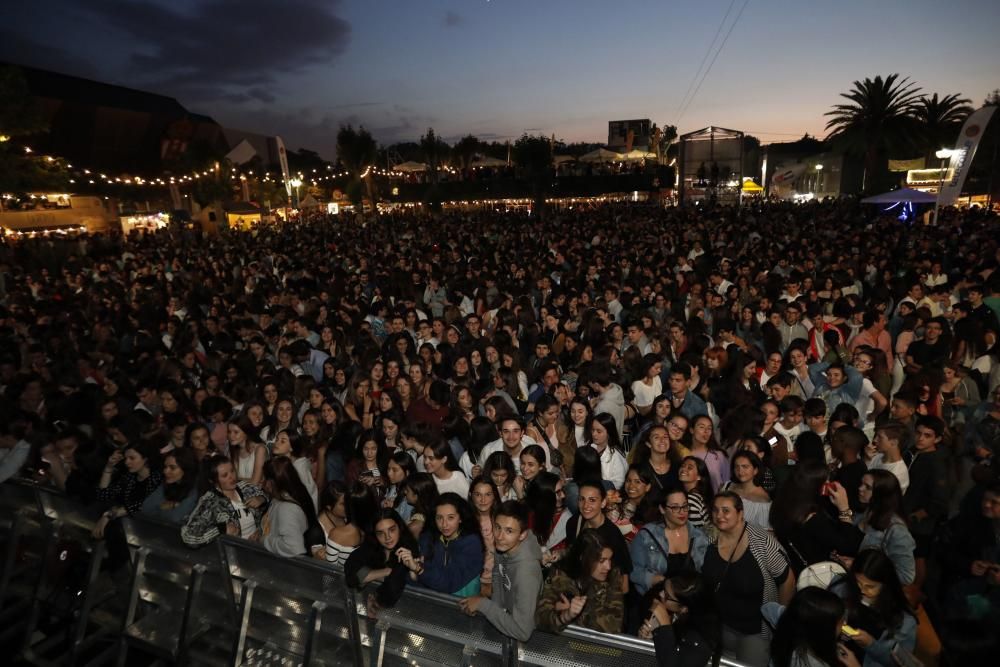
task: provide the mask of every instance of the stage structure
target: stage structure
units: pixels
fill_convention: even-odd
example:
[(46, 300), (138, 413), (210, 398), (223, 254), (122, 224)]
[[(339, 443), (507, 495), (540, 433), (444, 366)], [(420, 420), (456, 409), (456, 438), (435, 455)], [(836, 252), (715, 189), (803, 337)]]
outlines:
[(681, 205), (715, 198), (720, 203), (737, 205), (740, 201), (740, 194), (743, 181), (743, 160), (744, 132), (711, 126), (701, 130), (681, 135), (677, 174), (677, 188)]

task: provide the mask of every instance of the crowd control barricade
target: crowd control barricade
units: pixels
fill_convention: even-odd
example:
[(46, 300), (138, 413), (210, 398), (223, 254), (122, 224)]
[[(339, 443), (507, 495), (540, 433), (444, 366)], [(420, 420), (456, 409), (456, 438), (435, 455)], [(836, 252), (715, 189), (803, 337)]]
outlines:
[[(375, 619), (367, 619), (372, 667), (399, 667), (417, 665), (480, 667), (507, 667), (514, 664), (516, 642), (500, 633), (482, 616), (469, 617), (458, 608), (458, 598), (414, 586), (408, 586), (395, 607), (379, 610)], [(368, 592), (359, 593), (359, 610), (367, 616), (366, 603)], [(374, 592), (374, 586), (365, 591)]]
[(0, 644), (7, 645), (26, 632), (31, 606), (37, 596), (46, 557), (51, 551), (56, 537), (54, 524), (42, 512), (35, 485), (10, 480), (0, 486), (0, 560), (0, 640)]
[(227, 665), (236, 631), (236, 611), (228, 572), (224, 571), (217, 549), (212, 546), (194, 550), (182, 542), (178, 526), (139, 517), (127, 517), (122, 520), (123, 531), (131, 554), (132, 574), (126, 611), (122, 621), (117, 665), (126, 665), (128, 648), (135, 647), (176, 664), (187, 665)]
[(234, 594), (238, 595), (238, 630), (233, 650), (233, 665), (301, 664), (305, 667), (316, 665), (363, 665), (357, 610), (346, 586), (342, 569), (306, 557), (288, 558), (275, 555), (256, 544), (225, 535), (218, 540), (225, 565), (231, 577)]

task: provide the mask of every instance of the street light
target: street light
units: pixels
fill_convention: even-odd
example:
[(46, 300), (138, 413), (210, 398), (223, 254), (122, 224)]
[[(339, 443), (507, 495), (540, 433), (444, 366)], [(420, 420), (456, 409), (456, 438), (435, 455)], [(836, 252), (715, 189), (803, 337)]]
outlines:
[(294, 178), (289, 181), (289, 184), (295, 188), (296, 197), (295, 200), (295, 205), (298, 209), (299, 201), (299, 188), (302, 184), (301, 180), (297, 178)]
[(816, 191), (818, 197), (821, 191), (821, 181), (822, 171), (824, 167), (822, 164), (816, 164), (814, 168), (816, 172)]
[(940, 204), (941, 192), (943, 189), (943, 183), (946, 171), (945, 162), (949, 160), (956, 151), (951, 149), (942, 148), (935, 152), (936, 157), (941, 160), (940, 175), (939, 186), (936, 199), (933, 220), (934, 224), (936, 225), (938, 221), (938, 216)]

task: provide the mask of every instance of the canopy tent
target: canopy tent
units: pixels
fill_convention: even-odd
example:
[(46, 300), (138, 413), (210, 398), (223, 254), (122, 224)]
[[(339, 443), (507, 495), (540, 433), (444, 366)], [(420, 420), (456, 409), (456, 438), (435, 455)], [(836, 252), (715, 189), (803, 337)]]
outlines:
[(915, 204), (933, 204), (936, 200), (936, 196), (925, 192), (908, 188), (899, 189), (873, 196), (863, 199), (861, 203), (870, 204), (891, 204), (904, 202)]
[(553, 155), (553, 164), (557, 165), (562, 164), (568, 162), (575, 161), (575, 157), (568, 155)]
[(751, 180), (747, 180), (743, 182), (741, 190), (744, 193), (758, 194), (763, 192), (764, 188)]
[(413, 161), (408, 161), (396, 165), (391, 169), (396, 172), (407, 173), (415, 173), (428, 171), (430, 167), (426, 164)]
[(315, 208), (320, 206), (320, 203), (310, 194), (304, 198), (300, 201), (298, 206), (300, 209), (311, 208)]
[(622, 156), (622, 160), (631, 161), (656, 158), (656, 154), (638, 149), (633, 149)]
[(486, 168), (504, 167), (508, 166), (506, 161), (488, 156), (472, 161), (469, 166), (473, 168), (488, 167)]
[(602, 148), (597, 149), (585, 154), (578, 159), (583, 162), (610, 162), (622, 160), (624, 156), (619, 153)]

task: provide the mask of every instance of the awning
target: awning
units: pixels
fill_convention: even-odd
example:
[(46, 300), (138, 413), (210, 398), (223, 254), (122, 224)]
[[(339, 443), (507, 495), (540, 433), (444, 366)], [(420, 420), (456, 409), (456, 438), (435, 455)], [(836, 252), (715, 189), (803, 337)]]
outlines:
[(863, 199), (861, 203), (872, 204), (889, 204), (893, 203), (906, 202), (918, 204), (926, 204), (935, 203), (936, 199), (935, 195), (908, 188), (899, 189), (873, 196)]
[(742, 188), (742, 192), (749, 193), (758, 193), (763, 192), (764, 188), (751, 180), (743, 181)]
[(585, 154), (578, 159), (583, 162), (610, 162), (622, 160), (624, 156), (619, 153), (602, 148), (600, 148)]

